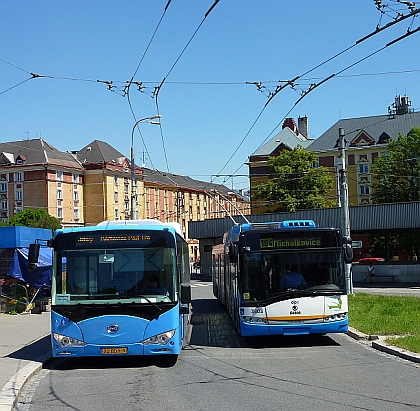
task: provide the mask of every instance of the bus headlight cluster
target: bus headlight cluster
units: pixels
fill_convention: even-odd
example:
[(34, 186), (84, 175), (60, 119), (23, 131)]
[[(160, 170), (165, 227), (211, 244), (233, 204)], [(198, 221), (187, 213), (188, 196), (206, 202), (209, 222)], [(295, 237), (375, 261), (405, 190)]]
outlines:
[(341, 321), (346, 319), (347, 317), (347, 313), (340, 313), (338, 314), (334, 314), (330, 316), (324, 318), (326, 319), (323, 319), (327, 322)]
[(246, 316), (242, 316), (242, 320), (247, 323), (252, 323), (256, 324), (260, 323), (264, 324), (268, 323), (267, 319), (263, 317), (256, 317)]
[(84, 342), (67, 336), (54, 333), (53, 332), (53, 336), (56, 341), (64, 348), (69, 347), (79, 347), (84, 346), (87, 344)]
[(145, 340), (141, 341), (142, 344), (155, 344), (166, 345), (171, 339), (175, 334), (175, 330), (171, 330), (166, 332), (165, 332), (151, 337)]

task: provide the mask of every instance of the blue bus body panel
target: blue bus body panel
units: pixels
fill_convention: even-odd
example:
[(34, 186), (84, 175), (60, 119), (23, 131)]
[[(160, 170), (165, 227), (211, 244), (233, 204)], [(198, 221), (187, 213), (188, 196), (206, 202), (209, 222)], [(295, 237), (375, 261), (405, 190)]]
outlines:
[[(178, 304), (152, 321), (137, 317), (122, 315), (108, 315), (87, 319), (76, 323), (52, 311), (51, 316), (52, 333), (64, 335), (86, 343), (84, 346), (62, 348), (52, 336), (52, 351), (53, 357), (74, 356), (103, 356), (102, 348), (126, 348), (126, 354), (105, 354), (108, 355), (144, 355), (167, 354), (179, 354), (182, 348), (183, 330), (179, 328), (175, 328), (175, 334), (167, 344), (141, 344), (143, 340), (173, 329), (173, 324), (182, 324)], [(107, 332), (109, 327), (118, 330), (114, 333)]]
[(263, 336), (286, 335), (303, 335), (314, 334), (337, 333), (344, 333), (348, 331), (348, 320), (343, 320), (332, 323), (288, 325), (276, 325), (254, 324), (248, 324), (241, 321), (240, 328), (241, 326), (240, 333), (243, 336)]

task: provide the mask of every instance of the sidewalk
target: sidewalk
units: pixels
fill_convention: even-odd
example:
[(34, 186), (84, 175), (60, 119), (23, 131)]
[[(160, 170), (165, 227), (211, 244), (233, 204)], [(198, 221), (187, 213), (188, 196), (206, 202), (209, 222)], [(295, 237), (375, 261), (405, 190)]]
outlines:
[(22, 387), (31, 376), (42, 368), (42, 364), (50, 358), (50, 312), (44, 312), (40, 314), (24, 314), (18, 315), (0, 314), (0, 388), (0, 411), (10, 411), (14, 406)]
[[(51, 357), (50, 338), (50, 312), (43, 312), (39, 314), (14, 315), (0, 314), (0, 388), (0, 411), (11, 411), (17, 400), (21, 389), (29, 378), (41, 369), (43, 364)], [(373, 294), (408, 296), (420, 297), (420, 284), (406, 284), (402, 285), (397, 283), (355, 283), (354, 288), (355, 293), (363, 292)], [(415, 362), (420, 363), (420, 354), (414, 354), (388, 345), (379, 337), (365, 335), (351, 328), (347, 335), (359, 340), (365, 340), (374, 348)]]

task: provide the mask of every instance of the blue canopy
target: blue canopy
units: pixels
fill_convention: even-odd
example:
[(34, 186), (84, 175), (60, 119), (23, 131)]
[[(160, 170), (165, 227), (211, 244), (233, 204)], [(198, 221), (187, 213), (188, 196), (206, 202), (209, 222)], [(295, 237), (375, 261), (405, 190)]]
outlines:
[(15, 251), (8, 271), (8, 275), (28, 283), (34, 287), (51, 287), (52, 263), (52, 249), (48, 247), (41, 247), (37, 268), (33, 271), (28, 269), (28, 255), (29, 249), (25, 247), (15, 249)]

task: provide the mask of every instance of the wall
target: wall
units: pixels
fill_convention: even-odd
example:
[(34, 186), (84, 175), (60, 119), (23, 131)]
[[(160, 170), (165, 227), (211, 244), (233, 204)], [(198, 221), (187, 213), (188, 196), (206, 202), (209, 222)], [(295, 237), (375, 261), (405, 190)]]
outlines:
[[(420, 263), (415, 262), (413, 263), (394, 263), (387, 262), (381, 263), (374, 264), (375, 270), (377, 275), (398, 275), (395, 278), (395, 283), (419, 283), (420, 286)], [(353, 277), (353, 282), (362, 282), (365, 278), (368, 265), (355, 263), (352, 267)], [(392, 282), (392, 279), (381, 278), (373, 279), (373, 282)]]

